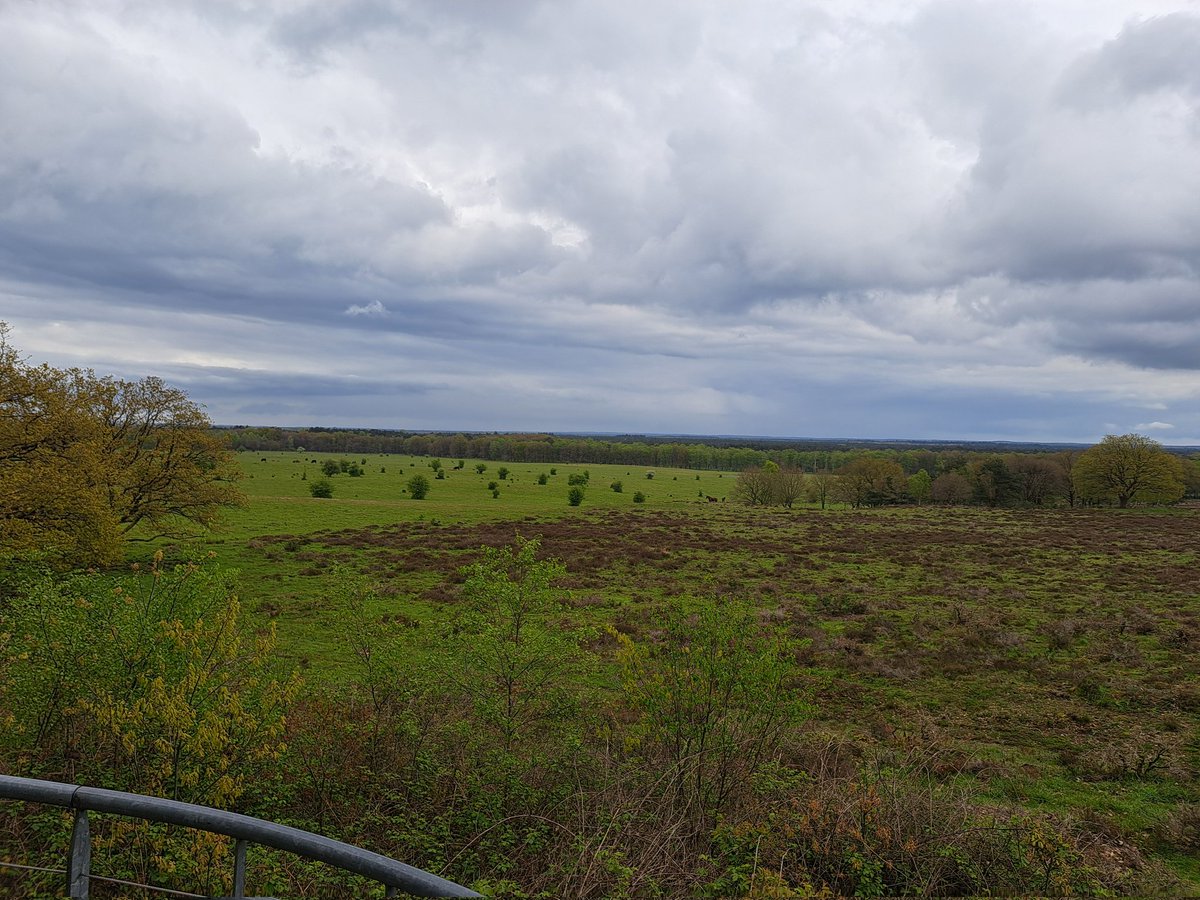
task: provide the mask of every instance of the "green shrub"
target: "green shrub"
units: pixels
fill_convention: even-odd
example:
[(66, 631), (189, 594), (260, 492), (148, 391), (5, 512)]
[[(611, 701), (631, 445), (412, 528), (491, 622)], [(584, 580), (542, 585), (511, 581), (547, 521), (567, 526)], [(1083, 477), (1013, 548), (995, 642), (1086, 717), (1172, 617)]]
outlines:
[(568, 476), (568, 485), (573, 486), (586, 486), (589, 481), (589, 475), (585, 472), (583, 473), (573, 473)]
[(610, 486), (611, 490), (615, 493), (623, 493), (623, 482), (619, 481), (613, 481)]
[(497, 471), (498, 476), (500, 480), (506, 480), (510, 470), (506, 467), (500, 467)]
[(582, 502), (584, 498), (584, 490), (578, 486), (573, 486), (568, 493), (568, 501), (570, 506), (579, 506)]
[(538, 475), (537, 484), (542, 485), (546, 485), (548, 482), (548, 477), (546, 473), (542, 473)]
[(420, 500), (426, 498), (430, 485), (429, 481), (424, 475), (418, 474), (414, 474), (406, 483), (410, 495), (413, 499)]
[(644, 503), (646, 499), (645, 493), (639, 491), (634, 494), (632, 499), (634, 503), (639, 504)]
[(315, 498), (321, 498), (325, 499), (332, 498), (333, 494), (333, 483), (327, 478), (323, 477), (314, 481), (309, 484), (310, 495)]

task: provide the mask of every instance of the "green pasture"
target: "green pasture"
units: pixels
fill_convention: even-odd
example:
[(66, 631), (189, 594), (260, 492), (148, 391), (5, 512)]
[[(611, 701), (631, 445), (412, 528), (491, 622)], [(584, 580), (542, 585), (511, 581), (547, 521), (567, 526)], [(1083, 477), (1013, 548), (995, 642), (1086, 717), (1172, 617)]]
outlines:
[[(457, 470), (458, 460), (441, 459), (445, 478), (437, 479), (430, 457), (242, 451), (237, 457), (246, 476), (240, 485), (250, 502), (244, 508), (230, 512), (222, 535), (228, 537), (249, 537), (267, 533), (297, 533), (426, 519), (459, 522), (563, 516), (597, 510), (635, 507), (634, 494), (642, 491), (646, 508), (707, 504), (706, 496), (729, 499), (736, 479), (734, 474), (680, 469), (652, 469), (617, 465), (504, 463), (469, 459)], [(309, 482), (322, 477), (321, 463), (342, 460), (357, 463), (364, 472), (360, 478), (341, 473), (330, 478), (335, 493), (329, 500), (310, 497)], [(569, 476), (586, 472), (590, 475), (581, 506), (568, 506)], [(416, 473), (431, 480), (427, 498), (417, 501), (407, 495), (405, 482)], [(610, 485), (621, 481), (623, 491), (617, 494)], [(547, 474), (547, 485), (538, 485), (538, 475)], [(499, 497), (487, 485), (496, 481)], [(487, 467), (482, 474), (474, 470), (479, 463)], [(509, 470), (506, 479), (499, 478), (501, 468)]]

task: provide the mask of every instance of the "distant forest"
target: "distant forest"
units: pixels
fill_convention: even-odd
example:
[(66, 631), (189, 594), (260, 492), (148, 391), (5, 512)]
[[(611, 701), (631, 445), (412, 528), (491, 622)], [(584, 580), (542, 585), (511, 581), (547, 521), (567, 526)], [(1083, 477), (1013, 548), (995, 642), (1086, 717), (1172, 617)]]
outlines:
[[(1086, 448), (1082, 445), (1035, 443), (841, 440), (621, 435), (599, 437), (540, 433), (448, 433), (326, 428), (291, 429), (271, 427), (236, 426), (217, 429), (229, 437), (234, 450), (269, 451), (304, 450), (340, 453), (389, 453), (450, 458), (470, 458), (509, 462), (584, 463), (673, 467), (738, 472), (770, 463), (810, 473), (836, 470), (863, 457), (894, 461), (910, 476), (924, 470), (933, 476), (962, 469), (972, 462), (1014, 454), (1061, 458), (1069, 464), (1069, 459)], [(1167, 449), (1183, 457), (1199, 458), (1196, 448)]]

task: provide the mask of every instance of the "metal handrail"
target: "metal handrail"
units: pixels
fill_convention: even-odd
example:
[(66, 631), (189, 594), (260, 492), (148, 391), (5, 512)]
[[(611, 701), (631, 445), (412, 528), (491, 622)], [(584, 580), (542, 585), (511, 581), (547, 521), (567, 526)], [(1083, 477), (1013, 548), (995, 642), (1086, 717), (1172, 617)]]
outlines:
[(132, 817), (226, 835), (236, 839), (233, 897), (244, 898), (245, 850), (248, 842), (283, 850), (364, 876), (385, 885), (389, 897), (400, 891), (420, 897), (474, 898), (482, 896), (449, 880), (367, 850), (293, 827), (201, 805), (119, 791), (0, 774), (0, 798), (56, 805), (76, 811), (67, 867), (68, 895), (73, 900), (87, 900), (90, 863), (90, 835), (87, 811)]

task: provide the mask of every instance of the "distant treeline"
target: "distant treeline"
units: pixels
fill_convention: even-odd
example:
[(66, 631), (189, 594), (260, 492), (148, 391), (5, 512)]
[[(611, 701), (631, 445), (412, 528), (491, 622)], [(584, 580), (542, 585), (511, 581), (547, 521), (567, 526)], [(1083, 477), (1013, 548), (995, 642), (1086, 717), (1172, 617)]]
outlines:
[(748, 439), (745, 446), (726, 445), (733, 439), (705, 438), (716, 443), (638, 436), (587, 437), (529, 433), (419, 433), (396, 431), (317, 428), (301, 429), (238, 426), (220, 429), (229, 436), (234, 450), (271, 451), (300, 450), (353, 454), (392, 453), (453, 459), (468, 458), (524, 463), (583, 463), (673, 467), (738, 472), (771, 462), (781, 467), (811, 473), (837, 470), (858, 459), (871, 458), (896, 462), (908, 476), (923, 470), (933, 476), (962, 469), (973, 461), (1016, 454), (1049, 457), (1059, 454), (1069, 457), (1083, 449), (1038, 444), (934, 443), (928, 446), (896, 442), (800, 441), (792, 442), (770, 439)]

